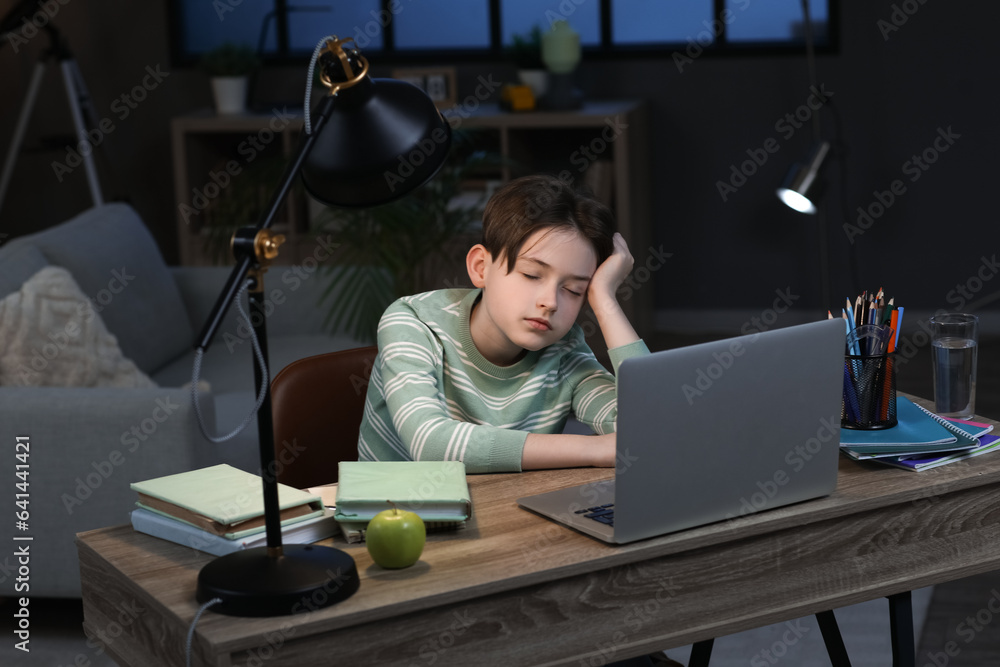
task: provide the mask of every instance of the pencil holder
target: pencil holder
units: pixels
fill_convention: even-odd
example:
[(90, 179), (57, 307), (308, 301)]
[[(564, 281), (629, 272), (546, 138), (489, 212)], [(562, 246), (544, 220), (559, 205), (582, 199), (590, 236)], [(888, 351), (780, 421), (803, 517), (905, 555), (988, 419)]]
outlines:
[(844, 367), (844, 385), (842, 406), (841, 425), (845, 428), (864, 430), (889, 429), (897, 424), (896, 399), (896, 381), (894, 363), (895, 353), (879, 355), (846, 355)]

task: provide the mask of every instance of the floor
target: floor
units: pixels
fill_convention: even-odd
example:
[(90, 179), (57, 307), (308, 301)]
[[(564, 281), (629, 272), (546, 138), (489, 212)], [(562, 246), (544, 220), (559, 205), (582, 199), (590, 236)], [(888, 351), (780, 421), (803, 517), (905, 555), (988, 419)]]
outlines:
[[(1000, 664), (1000, 571), (913, 592), (917, 642), (917, 667), (982, 667)], [(115, 664), (81, 633), (82, 613), (80, 601), (31, 599), (30, 654), (17, 649), (10, 631), (0, 646), (0, 665), (7, 667), (107, 667)], [(759, 666), (784, 664), (797, 667), (828, 666), (819, 631), (812, 617), (785, 624), (780, 624), (717, 639), (711, 667)], [(891, 664), (888, 636), (887, 603), (881, 599), (835, 611), (854, 667), (862, 667)], [(1000, 417), (1000, 339), (980, 341), (977, 413)], [(898, 366), (898, 390), (924, 396), (932, 395), (929, 352), (926, 345)], [(649, 341), (651, 350), (659, 350), (699, 342), (713, 337), (662, 334)], [(0, 600), (0, 615), (12, 620), (14, 600)], [(667, 651), (667, 656), (686, 664), (689, 647)]]

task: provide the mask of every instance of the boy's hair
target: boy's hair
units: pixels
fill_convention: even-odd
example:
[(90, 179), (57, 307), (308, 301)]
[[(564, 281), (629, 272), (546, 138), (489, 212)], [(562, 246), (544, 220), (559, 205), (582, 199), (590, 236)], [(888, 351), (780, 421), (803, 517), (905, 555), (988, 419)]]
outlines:
[(487, 203), (483, 218), (482, 244), (496, 261), (506, 257), (508, 273), (512, 271), (524, 243), (531, 234), (542, 229), (571, 229), (577, 231), (592, 244), (596, 254), (598, 266), (613, 253), (613, 236), (616, 230), (615, 216), (608, 206), (598, 200), (592, 193), (575, 188), (555, 177), (546, 175), (532, 175), (513, 180), (499, 188)]

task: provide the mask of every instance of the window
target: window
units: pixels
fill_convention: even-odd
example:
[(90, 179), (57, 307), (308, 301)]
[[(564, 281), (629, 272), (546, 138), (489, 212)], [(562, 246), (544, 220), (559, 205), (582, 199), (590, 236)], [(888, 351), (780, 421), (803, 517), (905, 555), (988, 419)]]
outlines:
[[(801, 52), (805, 34), (802, 0), (314, 0), (317, 4), (299, 4), (280, 0), (170, 0), (173, 57), (177, 64), (192, 64), (200, 54), (228, 40), (258, 47), (268, 61), (303, 61), (321, 38), (329, 34), (354, 38), (361, 49), (379, 54), (381, 62), (400, 60), (484, 59), (500, 57), (515, 35), (528, 34), (534, 25), (546, 30), (555, 20), (566, 19), (578, 33), (588, 56), (663, 55), (695, 44), (706, 53)], [(815, 44), (819, 52), (836, 48), (836, 0), (808, 0)]]

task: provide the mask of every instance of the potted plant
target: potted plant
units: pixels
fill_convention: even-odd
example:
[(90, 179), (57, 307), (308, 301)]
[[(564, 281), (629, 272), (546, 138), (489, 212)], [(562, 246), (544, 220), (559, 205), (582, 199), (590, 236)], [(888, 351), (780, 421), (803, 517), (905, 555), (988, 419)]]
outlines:
[(324, 300), (328, 308), (327, 322), (334, 330), (350, 332), (357, 340), (374, 341), (378, 322), (386, 307), (399, 297), (433, 289), (464, 284), (464, 257), (469, 245), (467, 237), (481, 220), (485, 194), (477, 202), (461, 198), (464, 184), (483, 170), (489, 171), (502, 163), (498, 155), (472, 148), (467, 133), (455, 132), (451, 155), (439, 173), (425, 185), (399, 200), (367, 209), (328, 209), (317, 222), (318, 229), (329, 234), (341, 252), (322, 268), (327, 281)]
[(260, 60), (254, 50), (248, 46), (230, 42), (226, 42), (204, 54), (201, 65), (211, 78), (216, 110), (220, 114), (230, 114), (241, 113), (245, 110), (249, 78), (260, 66)]
[(513, 34), (509, 53), (517, 68), (520, 82), (530, 88), (536, 100), (541, 99), (548, 90), (548, 72), (542, 60), (542, 28), (537, 24), (526, 34)]
[[(271, 199), (275, 187), (285, 170), (287, 161), (281, 154), (268, 152), (260, 155), (244, 166), (239, 174), (232, 177), (231, 182), (210, 203), (202, 212), (199, 231), (203, 241), (205, 253), (212, 262), (218, 265), (233, 263), (232, 237), (238, 227), (255, 224), (263, 216)], [(296, 182), (289, 197), (303, 196), (301, 182)], [(288, 224), (283, 206), (274, 225)], [(225, 170), (224, 159), (211, 170)]]

